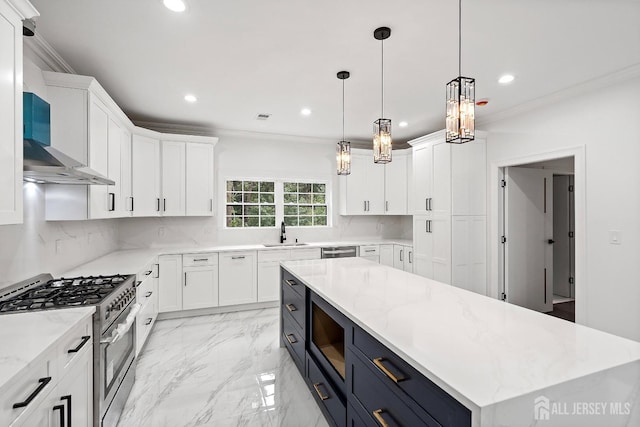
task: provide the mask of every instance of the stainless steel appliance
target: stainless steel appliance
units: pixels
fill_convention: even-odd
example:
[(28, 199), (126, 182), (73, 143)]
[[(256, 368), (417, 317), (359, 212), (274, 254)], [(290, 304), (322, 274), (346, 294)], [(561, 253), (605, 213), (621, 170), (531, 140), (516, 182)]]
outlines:
[(96, 305), (96, 311), (93, 317), (93, 333), (94, 339), (93, 358), (94, 364), (93, 377), (94, 427), (115, 427), (119, 418), (134, 381), (135, 373), (135, 317), (140, 308), (135, 299), (135, 275), (98, 276), (54, 279), (50, 274), (43, 274), (0, 290), (0, 314), (23, 312), (33, 310), (44, 310), (89, 305)]
[(329, 247), (321, 248), (321, 258), (325, 259), (326, 258), (335, 258), (354, 257), (358, 256), (358, 246), (342, 246), (340, 247)]

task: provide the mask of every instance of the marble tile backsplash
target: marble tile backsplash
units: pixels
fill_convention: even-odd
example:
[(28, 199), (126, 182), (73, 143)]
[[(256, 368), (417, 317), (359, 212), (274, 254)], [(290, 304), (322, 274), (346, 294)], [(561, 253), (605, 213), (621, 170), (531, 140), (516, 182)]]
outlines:
[(118, 249), (117, 221), (111, 220), (69, 221), (47, 222), (45, 218), (44, 186), (26, 182), (23, 187), (24, 201), (24, 223), (19, 225), (8, 225), (0, 226), (0, 282), (0, 288), (41, 273), (49, 272), (56, 276), (75, 266), (86, 262)]

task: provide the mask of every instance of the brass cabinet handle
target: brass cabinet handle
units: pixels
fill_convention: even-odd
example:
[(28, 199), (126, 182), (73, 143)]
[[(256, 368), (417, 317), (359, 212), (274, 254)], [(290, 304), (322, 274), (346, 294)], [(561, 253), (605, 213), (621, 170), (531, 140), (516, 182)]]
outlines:
[(292, 334), (285, 335), (285, 336), (287, 340), (290, 344), (293, 344), (298, 342), (294, 335)]
[(294, 286), (298, 284), (293, 280), (288, 279), (284, 281), (286, 282), (284, 283), (286, 283), (290, 286)]
[(382, 415), (383, 409), (373, 410), (373, 414), (377, 422), (383, 427), (389, 427), (389, 424), (383, 419)]
[(292, 304), (287, 304), (285, 305), (288, 310), (288, 311), (293, 312), (293, 311), (297, 311), (297, 308)]
[(397, 383), (406, 379), (403, 375), (396, 376), (382, 363), (384, 359), (380, 357), (378, 358), (373, 359), (373, 363), (390, 379), (396, 383)]
[(313, 386), (320, 399), (323, 401), (329, 399), (329, 396), (327, 395), (322, 394), (322, 393), (319, 388), (322, 383), (314, 383)]

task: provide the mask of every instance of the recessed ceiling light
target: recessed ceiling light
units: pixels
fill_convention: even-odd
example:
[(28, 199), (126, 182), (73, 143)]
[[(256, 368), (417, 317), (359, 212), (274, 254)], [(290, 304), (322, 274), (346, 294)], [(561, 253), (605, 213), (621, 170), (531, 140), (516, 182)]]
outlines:
[(164, 6), (168, 8), (170, 10), (176, 12), (182, 12), (186, 10), (186, 5), (184, 1), (182, 0), (163, 0), (163, 2)]
[(409, 124), (405, 121), (402, 121), (398, 123), (399, 127), (407, 127), (408, 125)]
[(308, 108), (304, 108), (301, 110), (301, 114), (307, 116), (311, 114), (311, 110)]
[(187, 102), (193, 103), (197, 101), (197, 98), (195, 96), (191, 94), (186, 94), (184, 98)]
[(498, 81), (501, 84), (507, 84), (512, 82), (515, 78), (514, 76), (509, 74), (504, 74), (506, 75), (501, 76)]

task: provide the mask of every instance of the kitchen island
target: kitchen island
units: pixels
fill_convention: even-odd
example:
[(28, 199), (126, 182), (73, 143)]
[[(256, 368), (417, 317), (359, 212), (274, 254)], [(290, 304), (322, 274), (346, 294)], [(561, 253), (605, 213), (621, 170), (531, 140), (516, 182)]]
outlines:
[[(404, 412), (416, 417), (424, 425), (520, 426), (539, 425), (552, 426), (617, 426), (640, 425), (640, 343), (572, 323), (362, 259), (291, 261), (282, 263), (282, 343), (288, 347), (330, 423), (342, 426), (399, 424)], [(407, 385), (415, 381), (433, 392), (437, 398), (426, 401)], [(389, 408), (368, 406), (376, 400), (367, 395), (389, 396)], [(333, 342), (332, 351), (342, 352), (342, 360), (335, 363), (337, 357), (321, 349), (328, 342)], [(379, 380), (369, 382), (364, 388), (362, 372)], [(450, 408), (438, 418), (438, 404)], [(394, 398), (404, 403), (394, 414)], [(327, 404), (333, 393), (337, 406)], [(315, 373), (321, 380), (310, 379)], [(341, 412), (346, 406), (346, 420)]]

